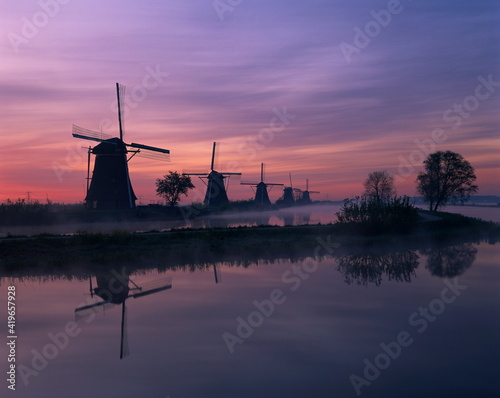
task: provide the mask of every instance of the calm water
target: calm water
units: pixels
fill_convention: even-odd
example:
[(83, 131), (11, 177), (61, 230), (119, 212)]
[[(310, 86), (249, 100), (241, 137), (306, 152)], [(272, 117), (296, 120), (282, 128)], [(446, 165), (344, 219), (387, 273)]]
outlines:
[[(91, 277), (93, 291), (101, 295), (90, 296), (90, 281), (81, 270), (74, 272), (72, 280), (55, 275), (2, 279), (0, 289), (2, 296), (7, 297), (7, 285), (15, 284), (17, 291), (17, 360), (18, 368), (16, 397), (24, 397), (191, 397), (357, 397), (353, 383), (354, 377), (363, 397), (496, 397), (500, 392), (498, 377), (500, 370), (500, 306), (498, 245), (463, 243), (452, 246), (414, 250), (378, 248), (373, 252), (343, 252), (340, 247), (318, 262), (311, 257), (297, 262), (253, 263), (246, 267), (228, 264), (205, 267), (162, 272), (151, 270), (131, 273), (119, 263)], [(104, 297), (115, 303), (80, 311), (78, 323), (74, 325), (75, 309), (89, 304), (102, 302)], [(122, 301), (126, 310), (122, 336)], [(1, 368), (6, 369), (5, 353)]]
[[(310, 257), (292, 261), (286, 258), (274, 263), (265, 258), (255, 262), (207, 264), (188, 264), (184, 267), (151, 269), (145, 264), (115, 264), (105, 267), (94, 264), (79, 264), (75, 270), (46, 271), (33, 269), (20, 276), (1, 270), (0, 287), (1, 303), (7, 296), (7, 286), (16, 285), (17, 331), (16, 361), (17, 367), (16, 391), (5, 391), (15, 397), (88, 397), (94, 395), (108, 397), (350, 397), (457, 397), (500, 397), (500, 299), (499, 244), (463, 242), (452, 245), (421, 248), (375, 247), (370, 251), (331, 246), (312, 248)], [(0, 369), (8, 371), (7, 351), (3, 348)], [(6, 330), (7, 313), (5, 304), (0, 312)]]

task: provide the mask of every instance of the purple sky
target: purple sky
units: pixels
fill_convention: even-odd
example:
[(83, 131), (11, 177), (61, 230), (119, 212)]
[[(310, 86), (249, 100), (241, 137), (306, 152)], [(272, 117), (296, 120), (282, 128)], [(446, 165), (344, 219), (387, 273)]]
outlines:
[[(153, 181), (169, 171), (208, 171), (213, 140), (220, 142), (219, 171), (242, 171), (242, 181), (258, 180), (260, 162), (267, 163), (267, 181), (286, 183), (291, 171), (295, 186), (301, 187), (309, 177), (311, 188), (322, 192), (315, 199), (340, 199), (362, 193), (362, 180), (373, 170), (387, 169), (396, 175), (398, 194), (415, 195), (415, 178), (425, 154), (418, 148), (459, 151), (475, 167), (481, 194), (499, 194), (498, 181), (500, 71), (498, 58), (500, 7), (497, 1), (319, 1), (208, 0), (168, 1), (29, 0), (1, 2), (0, 131), (2, 139), (0, 199), (26, 197), (28, 190), (33, 198), (70, 202), (83, 201), (86, 169), (86, 142), (71, 137), (72, 124), (115, 135), (118, 129), (116, 112), (113, 108), (116, 81), (127, 86), (128, 99), (125, 140), (171, 149), (171, 164), (133, 158), (130, 164), (132, 183), (141, 203), (157, 200)], [(228, 195), (233, 199), (249, 198), (253, 193), (237, 180), (232, 181)], [(200, 181), (195, 181), (198, 188), (188, 200), (199, 200), (204, 187)], [(272, 200), (281, 193), (274, 190)]]

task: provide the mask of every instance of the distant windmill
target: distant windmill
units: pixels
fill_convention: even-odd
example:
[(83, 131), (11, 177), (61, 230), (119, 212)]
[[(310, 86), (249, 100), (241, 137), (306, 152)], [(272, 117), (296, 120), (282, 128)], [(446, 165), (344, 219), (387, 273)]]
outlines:
[(285, 187), (283, 191), (283, 198), (278, 201), (277, 200), (277, 204), (284, 206), (291, 206), (295, 204), (295, 193), (301, 191), (298, 189), (293, 187), (291, 173), (289, 173), (289, 177), (290, 185), (289, 187)]
[(306, 179), (306, 190), (304, 191), (302, 191), (302, 196), (300, 200), (300, 203), (303, 204), (308, 204), (312, 202), (310, 196), (310, 194), (317, 193), (321, 193), (318, 191), (309, 191), (309, 186), (308, 179)]
[(207, 206), (220, 206), (229, 202), (224, 181), (228, 176), (235, 175), (241, 175), (241, 173), (219, 172), (214, 170), (214, 166), (216, 149), (216, 142), (214, 142), (212, 154), (210, 172), (208, 173), (182, 173), (185, 175), (190, 175), (200, 176), (200, 178), (206, 178), (207, 191), (204, 200), (204, 204)]
[[(92, 304), (76, 308), (75, 311), (75, 317), (77, 321), (91, 316), (95, 316), (96, 312), (121, 305), (121, 309), (120, 360), (128, 355), (128, 344), (126, 322), (127, 324), (126, 308), (125, 301), (130, 298), (138, 298), (172, 288), (171, 277), (167, 277), (143, 284), (139, 286), (132, 281), (128, 275), (115, 275), (111, 274), (98, 274), (96, 277), (97, 285), (96, 289), (92, 287), (92, 277), (89, 278), (90, 284), (90, 291), (91, 297), (98, 296), (103, 300)], [(129, 283), (133, 283), (133, 287), (129, 287)]]
[(285, 184), (271, 183), (264, 183), (264, 163), (261, 163), (261, 178), (259, 183), (241, 182), (241, 185), (248, 185), (255, 186), (256, 188), (255, 202), (260, 205), (268, 206), (272, 204), (269, 198), (267, 187), (270, 186), (282, 186)]
[[(94, 168), (87, 191), (85, 201), (88, 208), (105, 209), (125, 209), (134, 208), (136, 199), (129, 176), (128, 161), (135, 155), (161, 160), (168, 161), (170, 150), (134, 143), (128, 144), (123, 141), (124, 131), (123, 104), (126, 87), (116, 82), (118, 106), (119, 138), (86, 129), (73, 125), (73, 137), (100, 142), (95, 148), (89, 147), (89, 152), (95, 155)], [(127, 153), (133, 154), (127, 160)], [(90, 168), (90, 159), (87, 167)]]

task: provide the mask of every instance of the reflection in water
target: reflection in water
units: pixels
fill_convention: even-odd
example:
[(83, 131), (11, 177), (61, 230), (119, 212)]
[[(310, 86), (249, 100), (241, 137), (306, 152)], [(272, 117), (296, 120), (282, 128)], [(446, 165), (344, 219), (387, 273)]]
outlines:
[(477, 252), (477, 248), (471, 243), (464, 243), (460, 244), (430, 249), (423, 253), (428, 255), (426, 268), (430, 271), (432, 275), (444, 278), (452, 278), (463, 274), (474, 262)]
[(115, 269), (108, 272), (97, 273), (96, 277), (97, 287), (92, 288), (92, 276), (89, 277), (90, 289), (90, 293), (91, 297), (97, 296), (103, 300), (84, 306), (75, 309), (75, 316), (77, 321), (82, 319), (94, 317), (96, 312), (112, 307), (121, 305), (121, 325), (120, 348), (120, 359), (129, 355), (126, 322), (127, 322), (126, 309), (126, 300), (132, 297), (134, 299), (172, 288), (171, 277), (164, 278), (138, 285), (130, 279), (130, 273), (124, 266), (119, 274)]
[(338, 265), (337, 269), (344, 277), (345, 283), (350, 284), (366, 285), (371, 282), (377, 286), (381, 284), (382, 278), (385, 274), (389, 280), (394, 280), (400, 282), (411, 282), (411, 275), (415, 276), (415, 270), (418, 266), (418, 256), (415, 251), (411, 250), (386, 253), (360, 253), (343, 255), (338, 258)]

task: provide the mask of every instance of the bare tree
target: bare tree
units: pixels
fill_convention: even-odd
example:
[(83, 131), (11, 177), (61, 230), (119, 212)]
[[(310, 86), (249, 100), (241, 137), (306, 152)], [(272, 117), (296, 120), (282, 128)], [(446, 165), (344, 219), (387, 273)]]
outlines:
[(417, 182), (417, 190), (430, 205), (430, 211), (436, 211), (440, 207), (445, 206), (449, 200), (458, 200), (462, 202), (468, 200), (471, 195), (477, 192), (478, 186), (472, 183), (476, 180), (474, 169), (468, 161), (464, 159), (462, 155), (449, 151), (439, 151), (429, 155), (424, 162), (425, 172), (418, 173)]
[(386, 170), (376, 171), (370, 173), (364, 183), (365, 190), (363, 196), (374, 199), (378, 201), (385, 200), (392, 197), (396, 196), (396, 189), (394, 183), (394, 178), (392, 174)]

